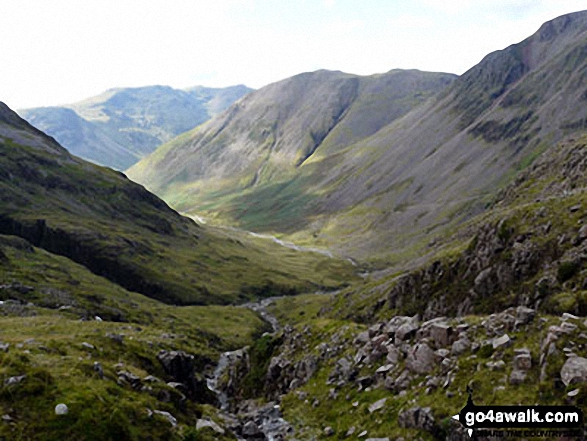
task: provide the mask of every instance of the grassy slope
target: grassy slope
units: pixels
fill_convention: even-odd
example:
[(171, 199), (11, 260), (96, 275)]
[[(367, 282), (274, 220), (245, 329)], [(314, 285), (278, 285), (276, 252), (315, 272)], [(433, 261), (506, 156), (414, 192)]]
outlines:
[[(546, 368), (546, 380), (540, 380), (540, 362), (541, 346), (550, 326), (561, 325), (560, 315), (566, 312), (583, 317), (573, 323), (579, 326), (572, 335), (563, 335), (555, 342), (558, 349), (571, 347), (578, 356), (587, 357), (584, 335), (587, 330), (587, 269), (585, 263), (585, 242), (578, 241), (578, 231), (587, 221), (587, 135), (572, 138), (552, 148), (526, 170), (498, 195), (491, 209), (445, 237), (438, 245), (438, 253), (423, 266), (403, 275), (412, 278), (402, 302), (395, 301), (391, 308), (390, 296), (401, 279), (401, 273), (369, 280), (337, 295), (302, 295), (277, 301), (269, 308), (283, 324), (291, 324), (305, 342), (296, 342), (298, 348), (310, 347), (310, 351), (299, 350), (290, 356), (295, 360), (313, 353), (320, 359), (321, 343), (328, 343), (336, 355), (323, 357), (318, 370), (307, 384), (287, 394), (281, 403), (285, 418), (294, 425), (300, 438), (322, 437), (324, 427), (331, 426), (340, 439), (354, 425), (358, 431), (365, 429), (370, 437), (444, 439), (442, 434), (437, 438), (427, 432), (399, 428), (398, 413), (413, 406), (430, 407), (442, 431), (451, 424), (450, 417), (461, 410), (467, 400), (466, 385), (473, 385), (476, 403), (506, 405), (538, 403), (560, 405), (572, 403), (584, 408), (587, 397), (579, 385), (563, 386), (557, 378), (566, 356), (559, 352), (550, 358)], [(405, 395), (393, 393), (380, 386), (361, 391), (351, 382), (341, 387), (325, 384), (338, 359), (344, 356), (353, 357), (359, 346), (351, 344), (357, 334), (372, 324), (388, 320), (395, 315), (425, 315), (427, 307), (440, 298), (447, 309), (438, 315), (454, 316), (458, 308), (467, 298), (472, 301), (471, 312), (457, 319), (451, 319), (454, 325), (466, 323), (476, 328), (468, 337), (473, 341), (483, 341), (489, 337), (482, 324), (489, 313), (499, 312), (524, 302), (541, 312), (528, 326), (506, 331), (515, 343), (511, 347), (494, 351), (487, 348), (475, 353), (467, 351), (459, 357), (455, 376), (449, 387), (427, 387), (429, 376), (415, 375)], [(524, 254), (529, 269), (496, 289), (486, 298), (471, 294), (478, 271), (468, 276), (465, 263), (471, 263), (492, 251), (491, 241), (500, 249), (486, 265), (501, 268), (514, 265), (516, 255)], [(527, 347), (532, 355), (532, 366), (524, 383), (516, 386), (507, 381), (515, 354), (513, 349)], [(384, 359), (361, 368), (358, 376), (370, 375), (387, 363)], [(382, 398), (388, 399), (383, 411), (370, 413), (367, 406)], [(431, 280), (429, 268), (441, 269), (448, 277)], [(486, 362), (505, 361), (504, 370), (488, 369)], [(581, 393), (571, 400), (566, 393), (579, 387)], [(401, 361), (394, 371), (398, 373), (404, 368)], [(430, 375), (441, 376), (439, 367)], [(310, 413), (307, 408), (317, 400)], [(330, 397), (334, 389), (338, 395)]]
[[(179, 394), (163, 383), (151, 384), (152, 390), (138, 391), (127, 385), (117, 384), (118, 370), (125, 370), (143, 378), (150, 374), (169, 382), (156, 356), (160, 350), (182, 350), (196, 356), (196, 369), (199, 373), (222, 352), (250, 343), (253, 337), (261, 333), (265, 326), (250, 310), (233, 307), (207, 306), (172, 307), (129, 291), (89, 272), (85, 267), (37, 248), (14, 236), (0, 236), (0, 297), (4, 302), (0, 307), (0, 328), (2, 332), (2, 342), (10, 344), (8, 351), (0, 353), (0, 411), (12, 419), (1, 426), (0, 435), (10, 439), (35, 439), (60, 440), (123, 439), (134, 440), (157, 439), (181, 439), (193, 430), (197, 416), (214, 414), (207, 406), (179, 400)], [(179, 420), (179, 427), (172, 430), (170, 423), (158, 416), (149, 417), (147, 409), (168, 411)], [(71, 412), (65, 417), (56, 416), (53, 409), (58, 402), (67, 404)], [(27, 375), (21, 383), (9, 386), (3, 382), (11, 376)], [(94, 361), (102, 365), (105, 378), (101, 380), (94, 370)], [(123, 335), (122, 344), (109, 337), (108, 333)], [(83, 342), (92, 344), (96, 349), (84, 348)], [(171, 395), (171, 401), (166, 402), (162, 396)], [(105, 321), (93, 320), (97, 314)]]
[[(313, 253), (297, 253), (269, 242), (242, 242), (228, 236), (218, 236), (175, 213), (161, 201), (117, 172), (87, 163), (70, 156), (57, 145), (25, 125), (18, 130), (5, 124), (0, 151), (0, 196), (3, 202), (0, 210), (1, 232), (18, 235), (52, 252), (67, 256), (127, 288), (168, 302), (205, 304), (231, 302), (248, 299), (255, 293), (271, 294), (317, 288), (322, 286), (333, 287), (353, 278), (350, 264)], [(46, 151), (48, 144), (59, 154)]]

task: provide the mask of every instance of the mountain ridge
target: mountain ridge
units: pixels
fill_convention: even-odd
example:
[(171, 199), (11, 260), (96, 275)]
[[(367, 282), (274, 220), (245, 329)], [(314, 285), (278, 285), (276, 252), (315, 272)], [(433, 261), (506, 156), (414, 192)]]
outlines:
[(220, 88), (208, 88), (201, 86), (185, 89), (175, 89), (169, 86), (151, 86), (124, 88), (112, 88), (100, 94), (69, 105), (23, 109), (18, 112), (34, 125), (52, 135), (71, 152), (85, 159), (122, 170), (128, 167), (153, 150), (162, 143), (188, 130), (205, 121), (252, 90), (243, 85)]
[[(142, 183), (181, 210), (213, 218), (255, 231), (280, 235), (304, 245), (323, 246), (353, 258), (399, 262), (426, 249), (444, 230), (482, 211), (494, 189), (506, 183), (517, 170), (526, 166), (552, 143), (573, 132), (584, 128), (587, 115), (582, 99), (587, 59), (585, 48), (587, 24), (585, 11), (557, 18), (543, 25), (538, 32), (519, 43), (488, 55), (477, 65), (427, 100), (423, 100), (399, 117), (370, 133), (364, 133), (357, 139), (348, 136), (350, 143), (325, 141), (297, 170), (261, 170), (260, 179), (252, 179), (253, 172), (231, 166), (231, 161), (246, 162), (251, 154), (234, 149), (234, 141), (226, 148), (205, 138), (214, 127), (216, 137), (258, 137), (262, 131), (239, 126), (225, 114), (179, 139), (172, 141), (127, 171), (130, 177)], [(271, 140), (262, 138), (250, 142), (258, 152), (266, 150)], [(250, 101), (267, 90), (261, 89), (248, 97)], [(248, 109), (233, 107), (229, 112), (244, 112)], [(311, 141), (311, 130), (300, 131)], [(336, 129), (328, 135), (334, 139)]]

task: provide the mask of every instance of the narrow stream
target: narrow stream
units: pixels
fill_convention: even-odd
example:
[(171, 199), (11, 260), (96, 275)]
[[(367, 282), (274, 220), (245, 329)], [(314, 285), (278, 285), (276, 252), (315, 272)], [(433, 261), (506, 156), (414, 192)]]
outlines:
[[(260, 407), (244, 412), (232, 413), (230, 409), (230, 397), (219, 387), (220, 379), (235, 361), (242, 359), (245, 355), (245, 347), (234, 351), (225, 352), (220, 356), (211, 378), (207, 378), (207, 387), (217, 395), (220, 408), (220, 414), (224, 421), (234, 426), (236, 422), (240, 429), (236, 431), (238, 441), (245, 441), (249, 439), (273, 441), (284, 441), (287, 434), (291, 434), (293, 430), (288, 422), (284, 420), (278, 403), (270, 402)], [(271, 324), (274, 334), (280, 330), (278, 320), (271, 314), (266, 309), (272, 302), (282, 297), (271, 297), (258, 302), (241, 305), (255, 311), (266, 321)], [(255, 430), (259, 432), (254, 435)]]

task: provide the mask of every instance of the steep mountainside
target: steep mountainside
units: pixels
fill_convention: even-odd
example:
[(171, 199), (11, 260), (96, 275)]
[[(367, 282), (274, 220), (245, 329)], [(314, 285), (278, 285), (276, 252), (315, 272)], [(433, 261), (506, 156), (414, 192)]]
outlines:
[[(278, 428), (283, 433), (293, 433), (295, 439), (352, 439), (356, 436), (372, 439), (478, 440), (489, 441), (498, 438), (477, 432), (472, 438), (453, 417), (466, 405), (470, 389), (476, 405), (573, 405), (583, 409), (587, 404), (587, 319), (587, 134), (554, 145), (501, 192), (492, 208), (444, 238), (444, 254), (414, 270), (382, 278), (371, 277), (335, 295), (315, 294), (275, 299), (265, 303), (266, 313), (273, 315), (280, 328), (230, 357), (219, 387), (229, 396), (227, 408), (241, 418), (277, 403), (284, 418)], [(587, 428), (584, 422), (578, 427), (566, 427), (568, 439), (585, 439)], [(244, 408), (239, 404), (249, 398), (258, 399)], [(263, 427), (257, 420), (246, 432)], [(548, 439), (562, 438), (562, 434), (552, 434)], [(523, 439), (510, 433), (509, 438)]]
[[(348, 277), (348, 265), (314, 253), (297, 253), (267, 241), (258, 244), (251, 240), (238, 240), (227, 234), (216, 234), (179, 215), (159, 199), (140, 186), (131, 182), (118, 172), (91, 164), (71, 155), (51, 138), (31, 126), (2, 104), (0, 110), (0, 234), (17, 235), (50, 252), (68, 257), (127, 289), (171, 303), (223, 303), (274, 292), (294, 292), (298, 289), (339, 284)], [(330, 270), (342, 270), (331, 278)]]
[[(396, 71), (374, 78), (359, 79), (341, 74), (314, 73), (293, 78), (257, 91), (213, 120), (164, 146), (128, 171), (130, 177), (146, 185), (177, 208), (228, 221), (251, 230), (284, 234), (298, 242), (323, 247), (364, 259), (390, 258), (398, 263), (416, 255), (447, 228), (482, 210), (491, 194), (553, 143), (567, 134), (583, 129), (586, 121), (585, 90), (587, 55), (587, 11), (559, 17), (543, 25), (537, 33), (520, 43), (491, 54), (433, 98), (421, 104), (420, 85), (409, 89), (405, 81), (384, 90), (398, 94), (397, 102), (411, 104), (398, 111), (387, 108), (379, 114), (380, 103), (372, 103), (373, 96), (358, 93), (381, 80), (392, 84), (394, 77), (409, 77), (415, 73)], [(447, 84), (450, 78), (441, 75), (417, 73), (421, 82), (427, 77), (435, 86), (424, 88), (430, 93)], [(321, 88), (306, 88), (312, 100), (303, 94), (299, 84), (310, 85), (325, 74), (333, 78), (330, 82), (320, 81)], [(281, 119), (276, 116), (290, 115), (295, 108), (295, 119)], [(278, 88), (283, 89), (277, 97), (269, 93)], [(387, 97), (381, 101), (396, 108)], [(296, 121), (295, 130), (287, 122)], [(373, 114), (385, 116), (370, 119)]]
[(179, 90), (164, 86), (156, 86), (112, 89), (102, 94), (71, 105), (56, 107), (26, 109), (19, 112), (24, 118), (36, 127), (52, 136), (72, 153), (85, 159), (121, 170), (128, 167), (163, 143), (180, 134), (193, 128), (219, 113), (252, 90), (241, 85), (224, 88), (207, 88), (199, 86), (186, 90)]

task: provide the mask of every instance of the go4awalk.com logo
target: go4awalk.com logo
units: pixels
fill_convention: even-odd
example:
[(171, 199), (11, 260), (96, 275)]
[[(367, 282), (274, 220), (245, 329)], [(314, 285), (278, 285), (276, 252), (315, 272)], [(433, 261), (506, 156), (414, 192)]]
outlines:
[(471, 391), (468, 390), (469, 396), (466, 406), (453, 418), (461, 423), (472, 437), (474, 432), (479, 436), (505, 437), (509, 438), (516, 437), (578, 437), (582, 437), (583, 417), (582, 410), (575, 406), (478, 406), (473, 403)]

